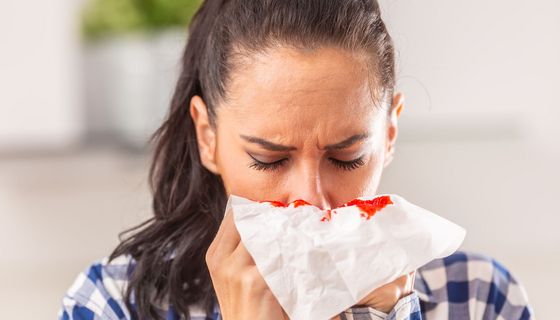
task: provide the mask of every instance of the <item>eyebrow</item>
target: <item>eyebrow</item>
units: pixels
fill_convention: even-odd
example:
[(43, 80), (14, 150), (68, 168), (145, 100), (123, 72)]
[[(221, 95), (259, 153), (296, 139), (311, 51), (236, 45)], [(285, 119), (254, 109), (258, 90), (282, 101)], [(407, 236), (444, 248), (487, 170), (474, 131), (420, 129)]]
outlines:
[[(288, 146), (274, 143), (261, 138), (243, 135), (239, 136), (250, 143), (258, 144), (265, 149), (272, 151), (290, 151), (297, 150), (297, 148), (293, 146)], [(336, 150), (344, 149), (354, 144), (359, 141), (369, 138), (369, 134), (365, 133), (361, 133), (352, 136), (340, 142), (331, 145), (327, 145), (320, 149), (329, 151)]]

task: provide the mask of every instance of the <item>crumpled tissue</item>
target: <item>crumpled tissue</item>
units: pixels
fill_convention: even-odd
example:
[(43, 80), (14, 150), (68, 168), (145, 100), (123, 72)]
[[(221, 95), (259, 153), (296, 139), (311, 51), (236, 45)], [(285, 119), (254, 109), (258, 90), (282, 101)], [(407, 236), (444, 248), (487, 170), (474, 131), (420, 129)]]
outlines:
[(382, 197), (391, 201), (372, 215), (365, 214), (362, 206), (347, 204), (329, 211), (310, 205), (297, 205), (296, 201), (284, 206), (268, 202), (254, 201), (231, 194), (226, 207), (226, 214), (231, 211), (242, 242), (252, 257), (260, 273), (280, 304), (291, 319), (329, 319), (353, 306), (375, 289), (417, 269), (434, 259), (448, 256), (458, 249), (464, 239), (466, 232), (463, 228), (394, 194), (357, 198), (357, 200), (370, 200)]

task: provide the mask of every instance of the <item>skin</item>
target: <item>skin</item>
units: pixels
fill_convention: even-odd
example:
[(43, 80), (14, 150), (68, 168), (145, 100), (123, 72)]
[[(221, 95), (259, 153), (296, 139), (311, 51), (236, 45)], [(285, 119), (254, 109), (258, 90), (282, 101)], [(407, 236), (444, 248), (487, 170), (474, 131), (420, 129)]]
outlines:
[[(243, 66), (232, 71), (225, 101), (217, 105), (217, 126), (213, 129), (208, 120), (205, 102), (197, 95), (190, 100), (190, 113), (195, 124), (202, 164), (210, 171), (221, 176), (228, 195), (234, 194), (255, 200), (278, 200), (286, 203), (298, 199), (303, 199), (323, 209), (335, 208), (356, 197), (375, 194), (384, 168), (392, 161), (397, 135), (397, 120), (404, 106), (403, 94), (394, 94), (393, 103), (382, 108), (375, 104), (372, 92), (372, 75), (362, 55), (336, 48), (324, 47), (309, 51), (279, 47), (254, 55)], [(253, 260), (241, 242), (230, 214), (226, 216), (206, 255), (206, 259), (224, 319), (284, 319), (288, 318), (258, 272)], [(367, 305), (384, 312), (389, 312), (400, 298), (412, 292), (414, 274), (404, 276), (374, 291), (360, 301), (357, 305)], [(276, 163), (275, 167), (258, 171), (255, 162)], [(348, 162), (359, 158), (364, 161), (342, 169), (339, 161)], [(343, 147), (339, 144), (351, 137), (364, 135), (368, 138), (356, 139)], [(270, 144), (285, 146), (284, 150), (271, 150)]]

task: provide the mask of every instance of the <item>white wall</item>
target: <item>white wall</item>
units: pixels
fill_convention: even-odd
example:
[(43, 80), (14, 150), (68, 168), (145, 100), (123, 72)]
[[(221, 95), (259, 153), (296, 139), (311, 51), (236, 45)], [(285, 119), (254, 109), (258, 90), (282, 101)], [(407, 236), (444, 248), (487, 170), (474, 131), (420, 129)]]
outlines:
[(560, 127), (556, 123), (560, 116), (560, 101), (554, 96), (559, 84), (560, 64), (560, 2), (550, 0), (526, 1), (485, 1), (479, 0), (463, 2), (426, 0), (422, 1), (382, 0), (381, 6), (399, 52), (400, 76), (399, 86), (409, 94), (409, 112), (430, 116), (446, 114), (461, 117), (466, 114), (497, 119), (511, 115), (517, 116), (534, 143), (541, 141), (548, 147), (559, 147)]
[(46, 148), (65, 146), (78, 140), (83, 129), (83, 120), (79, 103), (80, 89), (78, 78), (79, 31), (76, 25), (79, 18), (77, 14), (78, 4), (82, 1), (64, 0), (38, 1), (3, 0), (0, 6), (0, 106), (0, 149), (28, 149), (34, 147)]
[(385, 172), (381, 188), (383, 192), (395, 192), (466, 227), (468, 231), (464, 249), (489, 254), (503, 262), (526, 287), (538, 318), (553, 319), (556, 313), (554, 299), (559, 282), (556, 272), (560, 259), (560, 217), (556, 202), (559, 198), (560, 162), (560, 103), (555, 94), (560, 84), (560, 2), (547, 0), (529, 1), (409, 1), (385, 0), (380, 3), (399, 53), (399, 88), (407, 95), (407, 107), (401, 117), (399, 141), (395, 161)]

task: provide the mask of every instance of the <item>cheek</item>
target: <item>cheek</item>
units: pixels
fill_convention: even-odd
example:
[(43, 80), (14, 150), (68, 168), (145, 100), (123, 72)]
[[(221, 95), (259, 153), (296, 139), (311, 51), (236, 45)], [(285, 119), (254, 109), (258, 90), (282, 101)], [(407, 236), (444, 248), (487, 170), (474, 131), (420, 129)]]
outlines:
[(363, 171), (363, 189), (361, 192), (363, 196), (367, 196), (376, 194), (385, 166), (386, 150), (385, 151), (386, 144), (385, 140), (381, 139), (374, 144), (374, 148), (371, 154), (371, 159), (366, 167)]
[(346, 171), (335, 168), (333, 169), (325, 170), (326, 174), (323, 174), (323, 179), (325, 184), (333, 193), (333, 197), (337, 199), (336, 203), (341, 204), (358, 197), (363, 196), (367, 196), (375, 194), (381, 179), (383, 171), (383, 154), (379, 153), (374, 153), (365, 165), (358, 169), (351, 171)]
[(273, 178), (276, 175), (268, 173), (263, 173), (247, 167), (246, 162), (238, 162), (229, 164), (228, 168), (222, 177), (223, 182), (228, 195), (233, 194), (252, 199), (267, 199), (278, 194), (278, 192), (281, 188), (279, 186), (278, 180)]
[(377, 193), (377, 189), (381, 180), (382, 175), (384, 167), (384, 154), (376, 154), (372, 159), (369, 165), (366, 169), (364, 173), (365, 178), (363, 181), (363, 188), (361, 196), (366, 196), (372, 195)]
[(278, 173), (274, 173), (259, 171), (249, 167), (252, 161), (243, 149), (232, 143), (222, 143), (218, 145), (218, 153), (219, 171), (225, 188), (228, 195), (233, 194), (248, 198), (255, 199), (267, 198), (267, 195), (273, 194), (278, 188)]

